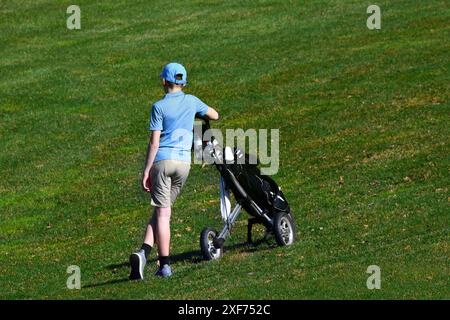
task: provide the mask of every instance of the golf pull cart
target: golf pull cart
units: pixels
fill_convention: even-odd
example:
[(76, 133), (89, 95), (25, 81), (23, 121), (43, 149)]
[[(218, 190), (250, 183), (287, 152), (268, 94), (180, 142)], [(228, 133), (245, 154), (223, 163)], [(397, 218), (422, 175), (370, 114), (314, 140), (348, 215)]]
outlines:
[[(248, 221), (248, 228), (247, 241), (252, 244), (252, 226), (257, 223), (262, 224), (266, 229), (264, 240), (273, 234), (279, 246), (288, 246), (294, 242), (296, 233), (296, 226), (287, 201), (278, 185), (269, 176), (261, 175), (256, 159), (243, 152), (238, 148), (220, 147), (217, 141), (213, 136), (209, 141), (203, 141), (203, 133), (210, 128), (208, 119), (201, 118), (203, 122), (202, 129), (202, 137), (194, 135), (194, 153), (202, 152), (204, 156), (210, 157), (220, 174), (221, 208), (222, 219), (224, 224), (220, 233), (211, 228), (207, 227), (200, 234), (200, 246), (203, 257), (207, 260), (219, 259), (223, 253), (223, 245), (239, 215), (242, 208), (252, 216)], [(231, 210), (230, 191), (234, 196), (236, 205)]]

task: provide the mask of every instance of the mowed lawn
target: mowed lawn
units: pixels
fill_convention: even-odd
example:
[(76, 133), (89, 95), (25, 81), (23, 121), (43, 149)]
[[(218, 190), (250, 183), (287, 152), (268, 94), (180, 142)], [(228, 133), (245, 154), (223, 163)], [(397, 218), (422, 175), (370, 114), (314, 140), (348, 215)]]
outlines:
[[(339, 299), (449, 299), (449, 211), (450, 13), (447, 1), (376, 1), (381, 9), (381, 30), (367, 30), (367, 1), (175, 1), (76, 1), (81, 9), (81, 30), (66, 29), (68, 1), (6, 1), (0, 7), (0, 299)], [(245, 245), (246, 215), (242, 215), (220, 261), (204, 262), (199, 255), (199, 234), (204, 226), (220, 227), (218, 172), (212, 167), (193, 166), (185, 189), (173, 208), (172, 231), (173, 278), (155, 279), (155, 261), (149, 262), (144, 282), (128, 282), (128, 254), (139, 247), (150, 212), (149, 197), (139, 188), (148, 137), (148, 123), (151, 104), (163, 95), (158, 76), (163, 64), (176, 60), (186, 65), (189, 79), (187, 90), (219, 110), (222, 119), (213, 125), (218, 128), (280, 129), (280, 171), (274, 176), (289, 200), (298, 225), (298, 241), (290, 248), (278, 248), (271, 242), (254, 247)], [(74, 264), (81, 268), (81, 290), (66, 289), (67, 267)], [(370, 264), (381, 268), (381, 290), (368, 290), (366, 284)]]

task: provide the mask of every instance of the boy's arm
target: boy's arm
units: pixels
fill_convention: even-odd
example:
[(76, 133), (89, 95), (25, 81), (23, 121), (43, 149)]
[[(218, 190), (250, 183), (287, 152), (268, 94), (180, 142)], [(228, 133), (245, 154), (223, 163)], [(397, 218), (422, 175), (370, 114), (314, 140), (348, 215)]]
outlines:
[(213, 120), (217, 120), (219, 119), (219, 115), (217, 111), (211, 107), (208, 107), (207, 111), (205, 115), (205, 116), (209, 118), (207, 119)]
[(150, 140), (148, 146), (146, 160), (146, 165), (144, 171), (142, 184), (145, 191), (150, 192), (151, 189), (150, 172), (152, 166), (157, 153), (159, 147), (161, 131), (157, 130), (152, 131), (152, 132)]

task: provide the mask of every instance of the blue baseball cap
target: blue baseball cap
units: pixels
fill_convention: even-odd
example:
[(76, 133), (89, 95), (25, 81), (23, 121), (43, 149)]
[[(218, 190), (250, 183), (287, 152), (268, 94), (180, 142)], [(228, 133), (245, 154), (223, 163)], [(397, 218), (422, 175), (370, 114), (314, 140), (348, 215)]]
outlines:
[(175, 62), (173, 62), (164, 66), (162, 73), (161, 71), (160, 77), (161, 77), (167, 81), (177, 84), (186, 84), (187, 82), (187, 72), (183, 65), (180, 64)]

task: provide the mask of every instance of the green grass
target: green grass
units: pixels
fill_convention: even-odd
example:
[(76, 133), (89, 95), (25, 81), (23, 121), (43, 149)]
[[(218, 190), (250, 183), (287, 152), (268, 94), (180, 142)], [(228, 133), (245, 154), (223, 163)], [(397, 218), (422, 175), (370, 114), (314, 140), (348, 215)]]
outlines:
[[(82, 30), (66, 30), (66, 3), (58, 1), (7, 1), (0, 3), (0, 299), (130, 298), (135, 299), (310, 299), (314, 298), (389, 299), (449, 299), (449, 142), (450, 80), (448, 47), (450, 14), (447, 1), (377, 1), (382, 11), (382, 30), (370, 31), (366, 26), (368, 1), (178, 1), (169, 5), (167, 1), (80, 1)], [(135, 284), (122, 280), (128, 276), (128, 254), (139, 246), (150, 211), (149, 199), (139, 188), (148, 135), (147, 129), (150, 105), (162, 96), (158, 75), (164, 64), (175, 59), (187, 65), (190, 82), (187, 90), (218, 109), (222, 117), (216, 128), (280, 128), (280, 172), (274, 177), (284, 189), (298, 223), (298, 242), (286, 249), (264, 244), (256, 248), (240, 245), (245, 239), (245, 214), (239, 222), (222, 260), (210, 263), (199, 261), (198, 237), (203, 226), (219, 226), (218, 197), (218, 174), (213, 168), (193, 166), (188, 182), (173, 211), (172, 242), (174, 277), (163, 280), (152, 277), (154, 262), (149, 263), (146, 280)], [(82, 290), (66, 289), (66, 267), (75, 264), (82, 268)], [(382, 290), (366, 289), (367, 266), (381, 266)]]

